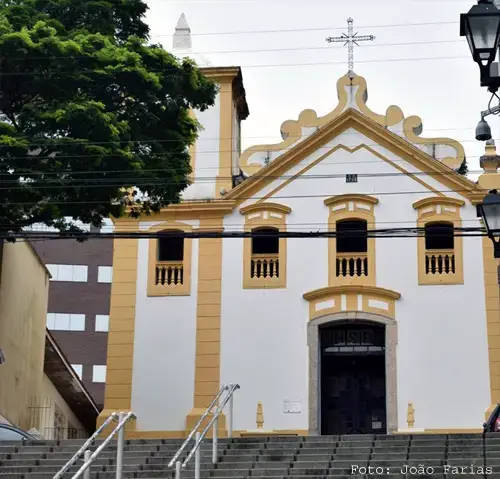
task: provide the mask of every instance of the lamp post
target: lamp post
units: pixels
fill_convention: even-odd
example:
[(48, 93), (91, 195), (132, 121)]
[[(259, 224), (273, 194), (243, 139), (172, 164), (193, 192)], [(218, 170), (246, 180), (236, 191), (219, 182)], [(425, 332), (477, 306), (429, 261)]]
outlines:
[(478, 0), (478, 4), (473, 6), (467, 14), (462, 14), (460, 20), (460, 36), (465, 36), (468, 42), (471, 52), (474, 61), (479, 65), (481, 78), (481, 86), (486, 86), (492, 91), (497, 91), (500, 86), (500, 75), (498, 75), (498, 63), (492, 68), (493, 63), (496, 57), (500, 41), (500, 10), (489, 0)]
[(485, 197), (482, 204), (477, 206), (477, 210), (478, 216), (482, 218), (488, 237), (492, 240), (494, 247), (494, 258), (500, 258), (500, 194), (495, 190), (491, 190)]

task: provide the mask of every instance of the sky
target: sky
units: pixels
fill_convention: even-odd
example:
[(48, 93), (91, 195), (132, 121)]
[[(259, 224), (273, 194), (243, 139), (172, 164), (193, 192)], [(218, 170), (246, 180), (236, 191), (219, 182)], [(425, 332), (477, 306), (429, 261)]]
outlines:
[[(355, 49), (355, 72), (366, 78), (368, 85), (368, 107), (382, 115), (391, 104), (401, 107), (406, 117), (416, 115), (423, 119), (423, 137), (449, 137), (460, 141), (465, 148), (472, 180), (480, 173), (479, 158), (484, 152), (484, 144), (475, 140), (475, 129), (482, 110), (486, 110), (491, 96), (486, 89), (480, 87), (478, 66), (473, 62), (465, 37), (459, 37), (459, 17), (473, 6), (474, 0), (392, 0), (378, 1), (348, 0), (310, 1), (286, 0), (148, 0), (149, 11), (147, 17), (153, 42), (162, 44), (166, 50), (171, 50), (173, 33), (179, 16), (184, 13), (191, 29), (194, 52), (205, 56), (213, 66), (241, 66), (250, 115), (242, 124), (242, 147), (281, 141), (280, 124), (289, 119), (297, 119), (300, 111), (311, 108), (321, 116), (334, 109), (338, 102), (336, 86), (337, 79), (347, 73), (347, 49), (340, 44), (326, 44), (326, 37), (347, 33), (347, 18), (354, 18), (354, 29), (361, 35), (375, 35), (376, 39)], [(487, 119), (492, 128), (493, 136), (500, 146), (500, 122), (496, 116)]]

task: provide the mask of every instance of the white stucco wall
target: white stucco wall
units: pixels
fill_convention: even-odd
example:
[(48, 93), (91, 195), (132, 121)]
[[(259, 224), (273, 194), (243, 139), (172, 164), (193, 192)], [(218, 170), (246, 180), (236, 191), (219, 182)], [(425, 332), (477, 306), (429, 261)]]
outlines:
[[(148, 239), (139, 240), (138, 259), (134, 353), (132, 388), (132, 409), (137, 415), (137, 429), (142, 430), (180, 431), (185, 429), (185, 418), (193, 406), (194, 386), (196, 327), (196, 309), (198, 274), (198, 240), (192, 239), (191, 295), (175, 297), (147, 297)], [(140, 229), (146, 229), (156, 223), (141, 223)], [(193, 227), (199, 226), (199, 221), (185, 221)]]
[(194, 109), (195, 116), (203, 128), (199, 133), (195, 146), (195, 165), (194, 172), (195, 182), (186, 189), (182, 195), (184, 199), (204, 199), (215, 198), (215, 181), (196, 181), (196, 178), (216, 177), (218, 171), (219, 165), (220, 135), (220, 94), (217, 94), (214, 105), (203, 112)]
[[(396, 239), (378, 238), (376, 244), (377, 286), (398, 291), (402, 297), (397, 303), (398, 342), (397, 352), (399, 428), (406, 427), (407, 402), (412, 401), (416, 411), (416, 428), (480, 428), (489, 402), (489, 378), (481, 239), (464, 238), (464, 285), (440, 286), (418, 286), (416, 239)], [(306, 334), (308, 304), (301, 296), (306, 292), (327, 286), (327, 239), (288, 239), (287, 290), (242, 290), (243, 239), (224, 239), (222, 284), (221, 383), (236, 382), (242, 386), (236, 397), (234, 426), (236, 430), (255, 428), (257, 401), (264, 403), (265, 429), (308, 429), (308, 352)], [(419, 199), (436, 195), (367, 150), (359, 150), (352, 154), (339, 149), (305, 174), (316, 178), (298, 178), (268, 200), (287, 205), (293, 209), (288, 218), (289, 230), (325, 230), (329, 209), (322, 203), (327, 197), (348, 193), (362, 193), (379, 197), (379, 203), (375, 209), (377, 228), (416, 226), (416, 213), (411, 205)], [(288, 178), (338, 144), (355, 146), (364, 142), (410, 172), (416, 171), (414, 167), (351, 129), (287, 172)], [(464, 226), (477, 226), (475, 208), (469, 205), (461, 210)], [(284, 400), (299, 400), (303, 406), (300, 414), (283, 414)], [(243, 218), (237, 211), (224, 221), (233, 230), (243, 223)], [(418, 176), (441, 192), (450, 190), (439, 183), (439, 177)], [(285, 180), (278, 179), (257, 194), (260, 198)], [(346, 184), (345, 173), (359, 174), (358, 183)]]

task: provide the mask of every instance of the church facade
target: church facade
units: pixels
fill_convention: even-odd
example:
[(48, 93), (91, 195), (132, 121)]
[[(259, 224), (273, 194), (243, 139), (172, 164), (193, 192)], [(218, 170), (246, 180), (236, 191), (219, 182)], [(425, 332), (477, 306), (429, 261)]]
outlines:
[[(116, 231), (255, 232), (254, 238), (115, 239), (105, 401), (101, 418), (116, 410), (132, 410), (138, 417), (127, 433), (132, 437), (185, 437), (225, 382), (241, 385), (234, 398), (234, 434), (247, 435), (256, 429), (256, 410), (263, 410), (265, 434), (321, 434), (466, 432), (480, 430), (486, 414), (500, 398), (500, 326), (498, 274), (490, 239), (457, 235), (455, 228), (480, 227), (475, 206), (489, 189), (500, 185), (495, 145), (489, 145), (482, 163), (486, 171), (475, 184), (456, 172), (465, 157), (462, 145), (448, 138), (422, 139), (422, 121), (417, 116), (405, 117), (400, 108), (391, 105), (383, 115), (367, 107), (367, 83), (362, 77), (350, 74), (339, 79), (337, 86), (338, 105), (324, 118), (307, 109), (281, 126), (282, 143), (256, 146), (239, 153), (240, 125), (248, 113), (240, 68), (204, 68), (205, 73), (221, 84), (216, 105), (206, 112), (193, 112), (204, 127), (191, 151), (194, 179), (181, 204), (170, 206), (156, 216), (138, 219), (122, 218), (115, 221)], [(301, 238), (278, 236), (278, 232), (336, 232), (336, 237)], [(383, 229), (421, 228), (425, 235), (384, 235)]]

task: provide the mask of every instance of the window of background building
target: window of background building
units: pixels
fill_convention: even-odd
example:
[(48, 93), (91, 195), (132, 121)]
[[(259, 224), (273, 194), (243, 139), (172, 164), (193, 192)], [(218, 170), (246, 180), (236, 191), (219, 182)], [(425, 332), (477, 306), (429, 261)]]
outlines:
[(108, 266), (99, 266), (98, 269), (98, 282), (101, 283), (111, 283), (112, 281), (112, 267)]
[(71, 365), (73, 369), (80, 379), (82, 379), (83, 371), (83, 365), (79, 364), (71, 364)]
[(49, 330), (66, 331), (85, 331), (85, 314), (52, 313), (47, 313), (47, 327)]
[(93, 368), (93, 382), (96, 383), (104, 383), (106, 380), (106, 366), (104, 365), (94, 365)]
[(96, 315), (95, 320), (95, 331), (98, 332), (108, 332), (109, 330), (109, 315)]
[(50, 272), (52, 277), (50, 281), (80, 282), (87, 282), (88, 278), (88, 266), (84, 265), (69, 265), (47, 264), (46, 267)]

